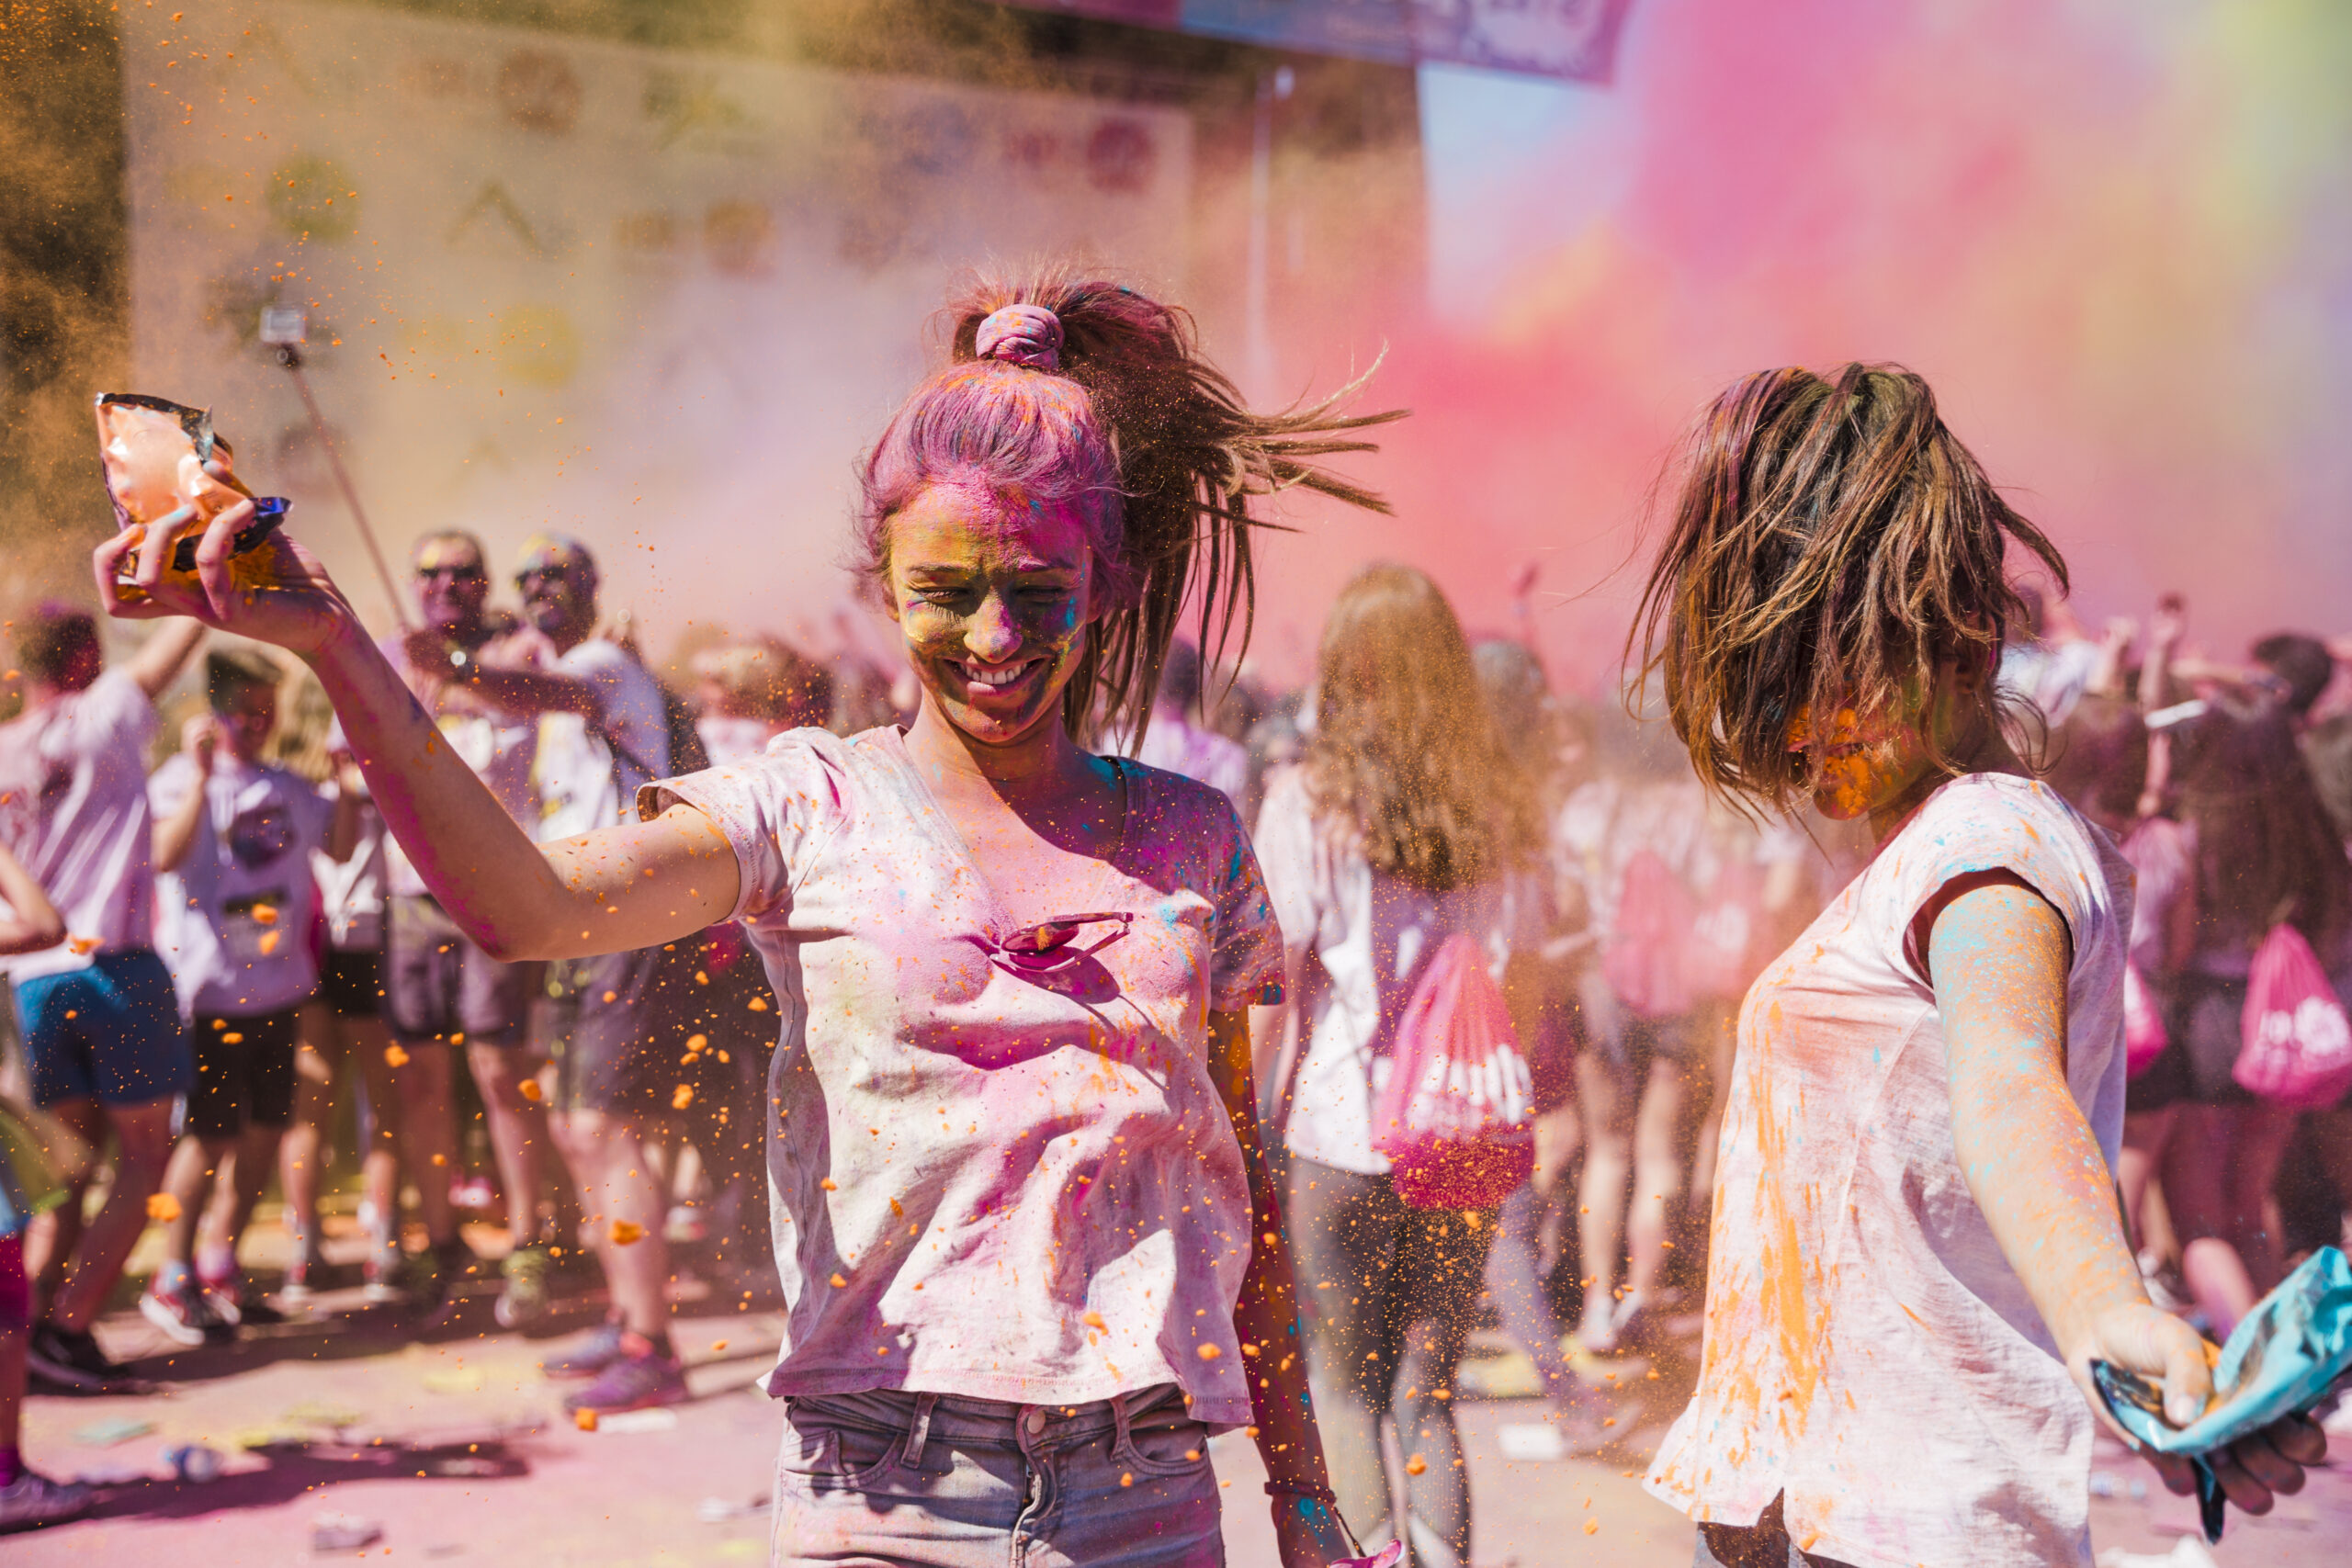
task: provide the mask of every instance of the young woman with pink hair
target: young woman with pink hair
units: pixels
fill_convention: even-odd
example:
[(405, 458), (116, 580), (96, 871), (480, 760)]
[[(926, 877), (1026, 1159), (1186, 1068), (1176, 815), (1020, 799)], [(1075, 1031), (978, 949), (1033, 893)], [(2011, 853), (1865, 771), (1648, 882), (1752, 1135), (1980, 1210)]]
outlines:
[[(300, 652), (325, 683), (388, 823), (466, 933), (502, 959), (572, 957), (676, 942), (724, 919), (745, 923), (785, 1014), (766, 1101), (773, 1227), (789, 1323), (767, 1391), (787, 1401), (773, 1547), (776, 1562), (981, 1565), (1029, 1551), (1116, 1568), (1220, 1562), (1219, 1490), (1206, 1455), (1211, 1432), (1250, 1426), (1263, 1455), (1284, 1568), (1317, 1568), (1347, 1553), (1309, 1404), (1279, 1206), (1258, 1150), (1246, 1010), (1279, 983), (1283, 950), (1253, 855), (1228, 803), (1213, 789), (1081, 748), (1095, 727), (1137, 728), (1188, 592), (1219, 632), (1250, 611), (1253, 500), (1291, 485), (1379, 505), (1311, 460), (1365, 447), (1329, 403), (1281, 417), (1254, 416), (1196, 350), (1188, 317), (1116, 285), (1056, 272), (972, 288), (953, 308), (952, 359), (899, 409), (867, 461), (856, 535), (861, 573), (899, 629), (923, 695), (915, 722), (848, 738), (795, 730), (749, 761), (646, 787), (639, 822), (535, 846), (441, 740), (323, 570), (298, 544), (277, 542), (268, 587), (240, 589), (226, 568), (246, 506), (222, 513), (202, 538), (197, 582), (163, 577), (134, 529), (97, 551), (96, 576), (118, 615), (185, 614)], [(111, 580), (137, 551), (141, 603), (117, 602)]]

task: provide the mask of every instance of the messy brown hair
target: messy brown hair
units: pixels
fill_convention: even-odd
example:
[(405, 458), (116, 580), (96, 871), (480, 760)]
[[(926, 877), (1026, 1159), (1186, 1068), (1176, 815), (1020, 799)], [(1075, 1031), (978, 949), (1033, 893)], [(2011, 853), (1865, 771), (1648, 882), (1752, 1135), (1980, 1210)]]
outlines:
[[(1084, 520), (1110, 610), (1094, 622), (1064, 697), (1064, 720), (1081, 743), (1097, 727), (1141, 738), (1164, 659), (1188, 596), (1197, 604), (1200, 642), (1218, 662), (1237, 661), (1248, 642), (1254, 608), (1253, 504), (1283, 490), (1302, 487), (1374, 512), (1389, 510), (1380, 496), (1329, 471), (1317, 459), (1377, 448), (1351, 433), (1403, 416), (1401, 411), (1347, 416), (1337, 411), (1363, 385), (1361, 378), (1330, 398), (1269, 415), (1250, 412), (1233, 383), (1202, 355), (1191, 315), (1116, 283), (1063, 265), (1042, 265), (1016, 275), (968, 278), (944, 313), (951, 363), (919, 388), (892, 420), (864, 467), (854, 567), (872, 588), (888, 581), (890, 519), (933, 483), (977, 482), (1031, 499), (1070, 502)], [(1043, 306), (1059, 321), (1058, 362), (1051, 369), (978, 355), (978, 328), (994, 311), (1015, 303)]]
[[(1659, 676), (1669, 718), (1710, 790), (1771, 808), (1793, 808), (1819, 776), (1823, 748), (1792, 750), (1792, 726), (1801, 714), (1894, 716), (1915, 712), (1943, 659), (1984, 660), (1987, 675), (1975, 688), (1982, 721), (2003, 722), (1993, 671), (2010, 624), (2026, 612), (2004, 564), (2012, 542), (2041, 560), (2063, 592), (2069, 580), (2051, 540), (2003, 500), (1974, 457), (1943, 423), (1927, 381), (1899, 366), (1848, 364), (1827, 378), (1798, 367), (1758, 372), (1736, 382), (1702, 414), (1683, 445), (1670, 528), (1653, 566), (1628, 641), (1629, 663), (1638, 647), (1643, 684)], [(1933, 765), (1948, 775), (1962, 771), (1932, 733), (1925, 737)]]
[(1410, 567), (1382, 562), (1363, 570), (1341, 590), (1327, 623), (1319, 652), (1316, 722), (1303, 758), (1308, 792), (1319, 814), (1352, 824), (1370, 865), (1423, 891), (1441, 892), (1482, 882), (1531, 852), (1537, 838), (1531, 788), (1496, 728), (1465, 638), (1452, 607), (1432, 580)]

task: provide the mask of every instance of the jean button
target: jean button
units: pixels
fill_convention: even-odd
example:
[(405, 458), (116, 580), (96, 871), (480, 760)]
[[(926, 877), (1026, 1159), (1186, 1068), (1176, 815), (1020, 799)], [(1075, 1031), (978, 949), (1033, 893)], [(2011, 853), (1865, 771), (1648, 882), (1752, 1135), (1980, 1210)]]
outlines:
[(1023, 1426), (1025, 1432), (1033, 1438), (1042, 1433), (1046, 1424), (1046, 1417), (1043, 1410), (1032, 1408), (1023, 1415)]

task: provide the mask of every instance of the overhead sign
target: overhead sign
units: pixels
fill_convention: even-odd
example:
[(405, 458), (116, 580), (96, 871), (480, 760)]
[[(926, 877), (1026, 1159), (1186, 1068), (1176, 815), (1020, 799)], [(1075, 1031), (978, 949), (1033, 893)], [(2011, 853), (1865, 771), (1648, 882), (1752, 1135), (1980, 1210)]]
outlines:
[(1612, 73), (1617, 39), (1630, 0), (1013, 0), (1028, 8), (1067, 11), (1134, 25), (1227, 38), (1274, 48), (1408, 64), (1438, 62), (1589, 82), (1606, 82)]

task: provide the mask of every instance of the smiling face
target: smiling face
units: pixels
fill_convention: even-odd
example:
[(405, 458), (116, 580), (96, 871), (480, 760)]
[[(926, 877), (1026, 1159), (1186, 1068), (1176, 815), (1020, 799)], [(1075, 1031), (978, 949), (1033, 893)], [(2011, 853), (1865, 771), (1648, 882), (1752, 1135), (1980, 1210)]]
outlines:
[(1092, 558), (1080, 514), (1069, 503), (1020, 503), (977, 486), (933, 485), (889, 520), (888, 585), (890, 613), (902, 629), (912, 670), (942, 716), (970, 738), (990, 745), (1011, 744), (1059, 719), (1061, 695), (1084, 649), (1085, 631), (1094, 617)]

